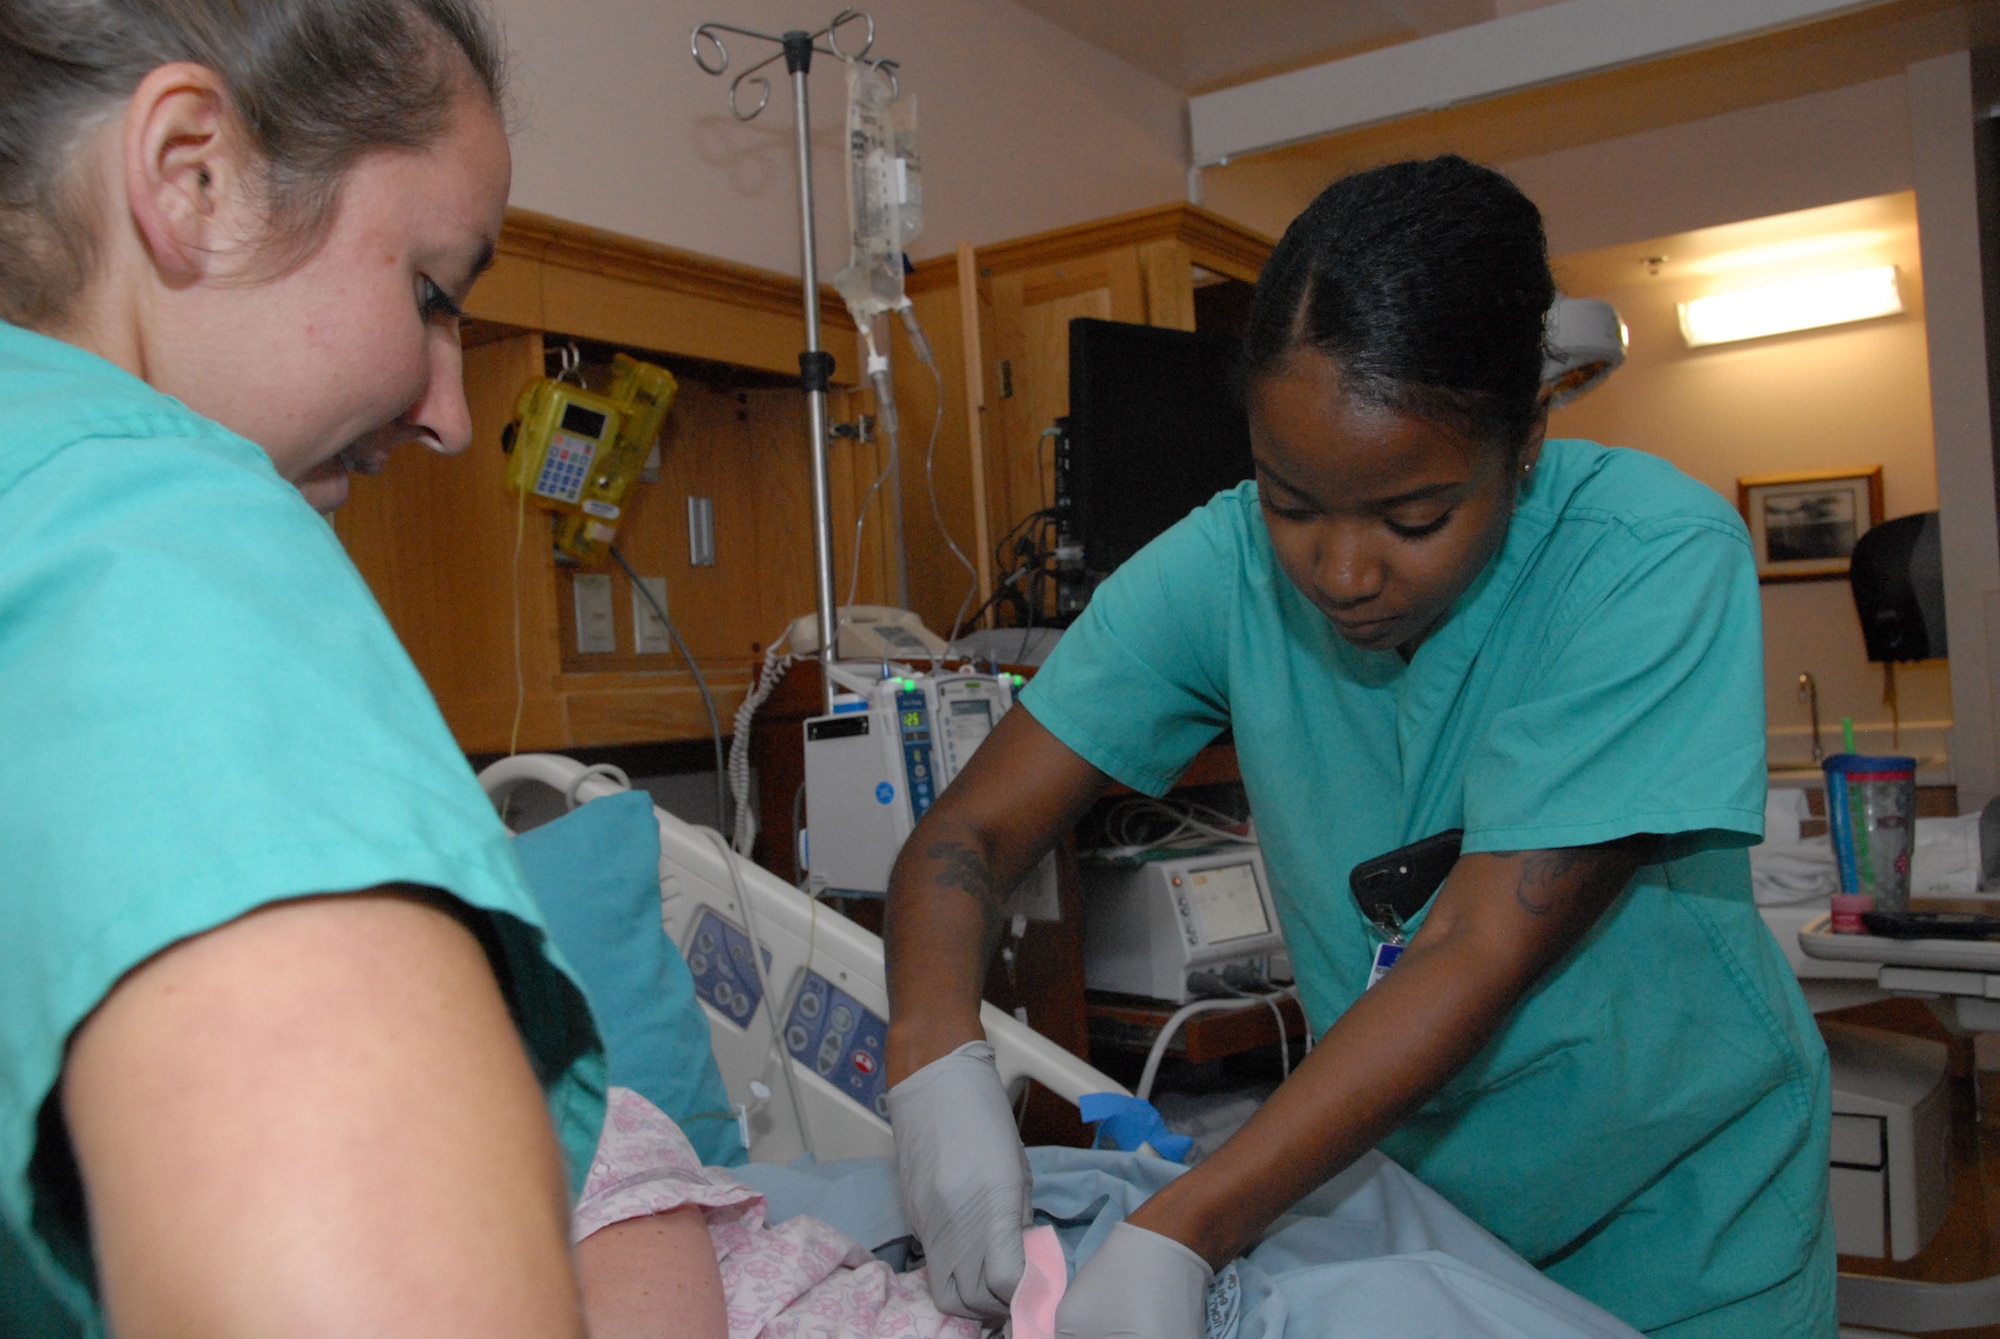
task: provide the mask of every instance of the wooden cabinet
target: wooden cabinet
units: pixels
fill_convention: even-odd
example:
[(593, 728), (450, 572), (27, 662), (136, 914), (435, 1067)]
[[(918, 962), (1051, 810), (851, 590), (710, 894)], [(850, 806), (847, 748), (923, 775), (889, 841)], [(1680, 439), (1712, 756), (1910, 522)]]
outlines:
[[(545, 337), (579, 341), (585, 355), (605, 362), (614, 347), (652, 358), (673, 369), (681, 389), (663, 432), (658, 480), (638, 484), (617, 544), (641, 575), (665, 577), (668, 608), (716, 693), (725, 729), (744, 693), (755, 652), (814, 602), (806, 410), (795, 376), (803, 331), (797, 281), (583, 228), (510, 210), (495, 266), (470, 296), (464, 370), (475, 440), (459, 459), (400, 451), (380, 480), (360, 479), (334, 523), (469, 753), (571, 748), (705, 737), (709, 724), (692, 676), (677, 654), (639, 654), (634, 646), (633, 596), (623, 572), (609, 568), (618, 647), (607, 654), (577, 650), (573, 571), (552, 560), (547, 517), (506, 489), (500, 435), (523, 384), (544, 372)], [(831, 452), (837, 554), (846, 586), (856, 510), (883, 458), (874, 444), (842, 441)], [(714, 509), (716, 562), (707, 568), (689, 564), (687, 498), (709, 498)], [(886, 559), (880, 522), (870, 521), (858, 570), (859, 599), (882, 602)], [(826, 334), (845, 376), (855, 368), (853, 328), (835, 299), (825, 309)], [(836, 422), (852, 416), (854, 396), (842, 386), (829, 406)]]
[[(1068, 321), (1082, 316), (1194, 330), (1245, 310), (1248, 291), (1274, 245), (1271, 240), (1191, 205), (1177, 203), (977, 249), (974, 260), (982, 406), (968, 404), (960, 274), (954, 258), (944, 257), (918, 264), (907, 285), (939, 360), (947, 407), (938, 452), (941, 508), (960, 546), (970, 554), (979, 525), (973, 511), (968, 458), (971, 415), (980, 416), (987, 508), (984, 531), (993, 541), (1052, 500), (1050, 447), (1043, 432), (1068, 411)], [(948, 629), (966, 587), (966, 577), (922, 506), (912, 506), (906, 526), (912, 573), (912, 604), (935, 628)], [(907, 439), (930, 422), (936, 401), (933, 383), (898, 346), (899, 400)], [(921, 452), (905, 452), (905, 493), (924, 498)]]

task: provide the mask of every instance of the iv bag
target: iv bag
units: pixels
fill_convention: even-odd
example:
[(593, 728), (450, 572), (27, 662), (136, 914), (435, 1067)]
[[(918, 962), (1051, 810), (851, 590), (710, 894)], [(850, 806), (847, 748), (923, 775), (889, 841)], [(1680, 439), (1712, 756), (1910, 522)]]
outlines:
[(878, 315), (904, 304), (903, 249), (921, 228), (921, 176), (915, 149), (915, 98), (895, 99), (891, 80), (874, 68), (856, 60), (848, 63), (848, 193), (851, 251), (847, 265), (831, 279), (858, 324), (865, 327)]
[(900, 98), (891, 104), (891, 122), (893, 130), (895, 185), (899, 208), (900, 238), (905, 247), (923, 231), (923, 204), (920, 160), (917, 149), (917, 111), (916, 96), (911, 94)]

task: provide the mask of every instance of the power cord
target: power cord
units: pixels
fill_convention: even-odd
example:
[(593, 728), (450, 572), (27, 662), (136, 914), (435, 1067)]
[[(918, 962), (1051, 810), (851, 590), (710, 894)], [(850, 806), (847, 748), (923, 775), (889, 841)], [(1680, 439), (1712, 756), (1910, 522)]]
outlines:
[[(817, 1157), (816, 1146), (810, 1131), (792, 1070), (792, 1055), (783, 1042), (783, 1035), (773, 1000), (773, 987), (766, 974), (764, 952), (756, 926), (756, 919), (749, 895), (737, 867), (737, 857), (719, 832), (705, 827), (695, 826), (696, 830), (714, 846), (729, 878), (744, 920), (746, 935), (751, 944), (752, 968), (758, 978), (762, 1005), (785, 1079), (787, 1094), (805, 1151)], [(814, 902), (804, 971), (810, 972), (816, 931), (816, 902)]]
[(728, 762), (729, 783), (734, 804), (733, 846), (744, 857), (751, 856), (760, 825), (755, 809), (750, 803), (750, 771), (751, 727), (755, 715), (799, 657), (781, 649), (789, 640), (789, 628), (768, 646), (758, 679), (735, 713)]
[(609, 546), (610, 555), (627, 576), (633, 590), (642, 597), (665, 628), (693, 675), (701, 695), (710, 723), (715, 765), (716, 809), (718, 828), (728, 828), (730, 817), (727, 767), (719, 718), (714, 699), (701, 668), (662, 604), (645, 584), (617, 547)]
[[(1203, 1013), (1242, 1009), (1246, 1002), (1261, 1002), (1271, 1010), (1276, 1023), (1281, 1055), (1281, 1075), (1287, 1079), (1291, 1071), (1289, 1041), (1281, 1006), (1283, 1000), (1296, 998), (1296, 989), (1286, 988), (1260, 993), (1233, 988), (1216, 978), (1216, 988), (1230, 991), (1229, 996), (1196, 999), (1181, 1007), (1164, 1023), (1149, 1052), (1134, 1094), (1141, 1100), (1149, 1100), (1159, 1069), (1175, 1035), (1188, 1020)], [(1310, 1028), (1305, 1051), (1311, 1051)]]

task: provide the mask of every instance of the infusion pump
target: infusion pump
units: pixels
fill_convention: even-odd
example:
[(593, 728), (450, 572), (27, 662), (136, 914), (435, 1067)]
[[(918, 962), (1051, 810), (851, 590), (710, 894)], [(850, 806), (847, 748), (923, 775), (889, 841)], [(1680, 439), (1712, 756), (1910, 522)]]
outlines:
[[(1013, 703), (1018, 676), (962, 672), (885, 677), (865, 694), (848, 694), (836, 699), (834, 712), (804, 722), (807, 826), (801, 857), (810, 894), (880, 896), (887, 892), (890, 869), (911, 830)], [(1029, 876), (1019, 907), (1037, 920), (1055, 918), (1052, 860)]]
[(1255, 846), (1243, 845), (1206, 853), (1154, 860), (1136, 866), (1087, 863), (1083, 868), (1085, 985), (1089, 988), (1148, 997), (1180, 1004), (1198, 996), (1251, 987), (1291, 975), (1261, 855)]

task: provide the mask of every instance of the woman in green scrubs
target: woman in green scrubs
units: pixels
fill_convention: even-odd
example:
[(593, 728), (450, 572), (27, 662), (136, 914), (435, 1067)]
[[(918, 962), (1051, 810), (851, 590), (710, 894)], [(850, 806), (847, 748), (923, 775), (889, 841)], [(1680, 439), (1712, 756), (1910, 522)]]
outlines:
[[(1115, 781), (1158, 795), (1221, 729), (1231, 729), (1316, 1049), (1233, 1140), (1140, 1208), (1079, 1271), (1058, 1318), (1064, 1336), (1197, 1337), (1209, 1271), (1243, 1251), (1298, 1198), (1377, 1145), (1562, 1284), (1653, 1335), (1821, 1336), (1833, 1332), (1833, 1252), (1826, 1206), (1828, 1061), (1796, 985), (1753, 908), (1745, 847), (1760, 839), (1765, 778), (1759, 603), (1751, 554), (1740, 520), (1721, 498), (1653, 457), (1545, 436), (1541, 330), (1554, 295), (1538, 211), (1503, 177), (1455, 158), (1393, 165), (1336, 182), (1291, 226), (1261, 276), (1245, 349), (1245, 388), (1257, 477), (1195, 512), (1118, 571), (904, 849), (889, 897), (891, 1103), (903, 1197), (947, 1309), (993, 1315), (1019, 1280), (1025, 1181), (1010, 1113), (976, 1020), (980, 987), (1006, 890)], [(1368, 987), (1384, 932), (1349, 897), (1348, 871), (1368, 858), (1457, 827), (1464, 854), (1407, 932), (1401, 961)]]

